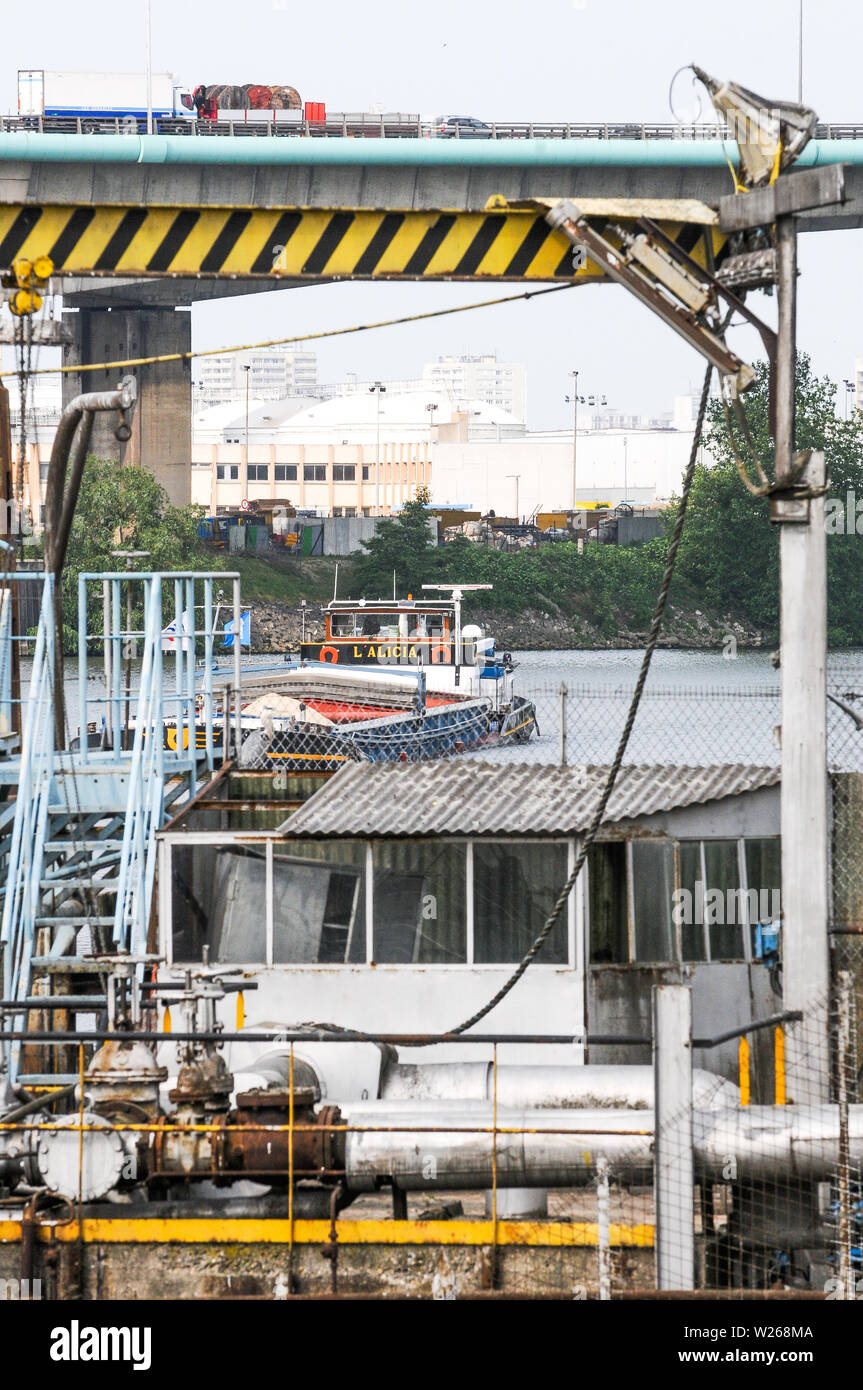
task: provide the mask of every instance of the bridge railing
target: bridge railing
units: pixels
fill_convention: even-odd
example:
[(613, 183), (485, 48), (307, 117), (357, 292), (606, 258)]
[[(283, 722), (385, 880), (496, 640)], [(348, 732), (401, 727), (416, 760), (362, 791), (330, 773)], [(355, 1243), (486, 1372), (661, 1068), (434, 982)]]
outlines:
[[(237, 137), (374, 138), (430, 138), (431, 123), (421, 119), (363, 113), (330, 113), (325, 121), (280, 123), (271, 119), (256, 119), (253, 112), (251, 120), (201, 121), (179, 117), (155, 117), (154, 133), (165, 135), (193, 135)], [(448, 139), (561, 139), (718, 141), (732, 139), (726, 126), (715, 124), (681, 125), (677, 123), (607, 122), (586, 123), (564, 122), (490, 122), (483, 133), (461, 134), (457, 125)], [(145, 123), (134, 118), (117, 116), (24, 117), (11, 115), (0, 118), (0, 133), (27, 131), (51, 134), (78, 134), (97, 133), (133, 135), (145, 133)], [(816, 126), (816, 140), (863, 139), (863, 124), (830, 122)]]

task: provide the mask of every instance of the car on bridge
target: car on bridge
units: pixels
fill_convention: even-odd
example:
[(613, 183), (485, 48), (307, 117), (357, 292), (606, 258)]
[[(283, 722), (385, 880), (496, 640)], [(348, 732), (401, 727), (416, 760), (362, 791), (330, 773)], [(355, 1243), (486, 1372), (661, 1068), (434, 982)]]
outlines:
[(430, 137), (437, 138), (486, 139), (493, 137), (493, 131), (492, 126), (475, 118), (455, 115), (444, 115), (433, 118), (429, 130)]

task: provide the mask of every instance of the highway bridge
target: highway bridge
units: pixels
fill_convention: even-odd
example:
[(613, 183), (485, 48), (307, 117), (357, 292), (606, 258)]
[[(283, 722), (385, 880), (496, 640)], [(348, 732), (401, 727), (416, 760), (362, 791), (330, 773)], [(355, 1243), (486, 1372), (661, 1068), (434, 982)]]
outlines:
[[(50, 254), (67, 304), (81, 311), (69, 317), (68, 364), (191, 350), (190, 315), (174, 312), (200, 299), (345, 278), (459, 279), (563, 282), (577, 278), (566, 245), (531, 213), (489, 211), (495, 197), (509, 203), (541, 197), (687, 199), (710, 205), (734, 190), (725, 145), (718, 140), (569, 138), (476, 140), (212, 138), (208, 136), (68, 135), (18, 131), (0, 135), (0, 272), (18, 255)], [(140, 407), (127, 457), (147, 459), (175, 502), (187, 501), (191, 416), (189, 363), (140, 368)], [(845, 164), (847, 202), (799, 217), (801, 230), (863, 226), (863, 140), (812, 140), (796, 165)], [(96, 373), (83, 380), (72, 373), (63, 378), (66, 396), (116, 383)], [(111, 439), (94, 439), (98, 452), (117, 450)]]

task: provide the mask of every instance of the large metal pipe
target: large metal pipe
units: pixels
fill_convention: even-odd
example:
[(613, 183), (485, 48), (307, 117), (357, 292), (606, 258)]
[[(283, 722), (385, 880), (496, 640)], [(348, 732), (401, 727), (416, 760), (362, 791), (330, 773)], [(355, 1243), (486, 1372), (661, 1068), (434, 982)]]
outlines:
[[(600, 1160), (606, 1160), (614, 1179), (645, 1175), (653, 1169), (654, 1113), (600, 1109), (576, 1111), (497, 1110), (498, 1134), (469, 1132), (472, 1127), (492, 1131), (493, 1107), (428, 1109), (424, 1106), (394, 1113), (388, 1105), (378, 1118), (374, 1106), (350, 1106), (349, 1123), (382, 1126), (375, 1132), (348, 1133), (346, 1140), (346, 1182), (350, 1190), (371, 1191), (387, 1178), (406, 1190), (487, 1190), (492, 1184), (493, 1153), (498, 1187), (575, 1187), (594, 1181)], [(734, 1156), (737, 1180), (775, 1180), (778, 1175), (804, 1180), (825, 1179), (835, 1170), (839, 1151), (839, 1111), (835, 1104), (796, 1110), (792, 1107), (752, 1107), (693, 1112), (693, 1143), (696, 1174), (703, 1179), (728, 1182), (729, 1154)], [(849, 1164), (863, 1165), (863, 1105), (849, 1107)]]
[(63, 658), (63, 604), (62, 577), (71, 530), (84, 470), (95, 412), (119, 411), (121, 419), (115, 432), (117, 439), (127, 439), (130, 431), (125, 416), (133, 407), (136, 397), (135, 377), (125, 376), (116, 390), (77, 395), (64, 408), (58, 424), (49, 461), (45, 493), (45, 523), (44, 544), (46, 569), (54, 575), (54, 613), (55, 635), (54, 671), (54, 716), (55, 746), (61, 750), (65, 745), (65, 704)]
[[(654, 1104), (654, 1069), (648, 1065), (500, 1065), (497, 1072), (497, 1103), (508, 1108), (615, 1108), (652, 1109)], [(491, 1100), (494, 1089), (492, 1062), (424, 1064), (395, 1064), (387, 1067), (381, 1081), (380, 1098), (387, 1101), (447, 1100)], [(702, 1069), (693, 1070), (693, 1104), (698, 1108), (739, 1105), (739, 1089), (733, 1082)]]
[[(515, 167), (530, 168), (625, 167), (648, 168), (682, 167), (710, 169), (727, 167), (723, 141), (710, 141), (562, 138), (478, 140), (342, 139), (313, 140), (294, 138), (251, 140), (243, 137), (171, 136), (62, 135), (20, 131), (0, 135), (0, 161), (52, 163), (333, 167)], [(863, 164), (863, 142), (851, 139), (812, 140), (796, 161), (796, 167), (838, 163)]]

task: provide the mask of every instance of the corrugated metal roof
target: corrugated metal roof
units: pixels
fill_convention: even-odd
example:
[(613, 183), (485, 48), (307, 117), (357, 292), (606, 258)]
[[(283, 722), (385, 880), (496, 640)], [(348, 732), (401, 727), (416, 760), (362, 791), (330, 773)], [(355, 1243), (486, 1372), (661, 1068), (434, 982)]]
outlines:
[[(467, 757), (457, 760), (415, 764), (347, 764), (280, 828), (287, 838), (323, 836), (570, 835), (589, 827), (609, 771), (603, 766), (490, 765)], [(629, 766), (620, 771), (603, 824), (607, 824), (737, 795), (779, 783), (779, 768), (729, 764), (709, 767), (666, 765)]]

